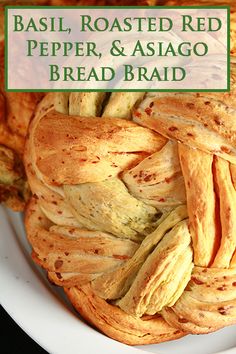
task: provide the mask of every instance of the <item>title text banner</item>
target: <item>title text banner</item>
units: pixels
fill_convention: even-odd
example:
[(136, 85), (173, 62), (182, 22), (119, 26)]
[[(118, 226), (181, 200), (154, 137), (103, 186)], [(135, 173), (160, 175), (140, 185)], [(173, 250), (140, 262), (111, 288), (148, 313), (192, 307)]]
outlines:
[(128, 8), (95, 8), (77, 7), (71, 8), (36, 7), (32, 8), (22, 7), (9, 7), (6, 11), (6, 47), (7, 55), (6, 90), (33, 90), (37, 91), (70, 90), (102, 90), (106, 91), (110, 90), (200, 90), (227, 90), (229, 86), (229, 55), (229, 16), (227, 8), (166, 8), (162, 7), (142, 8), (138, 7)]

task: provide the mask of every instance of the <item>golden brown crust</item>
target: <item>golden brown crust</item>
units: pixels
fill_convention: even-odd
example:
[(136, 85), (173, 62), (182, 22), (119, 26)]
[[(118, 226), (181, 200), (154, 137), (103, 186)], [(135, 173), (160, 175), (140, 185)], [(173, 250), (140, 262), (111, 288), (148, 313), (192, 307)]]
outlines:
[(170, 324), (185, 331), (198, 334), (211, 332), (221, 328), (235, 323), (236, 310), (235, 281), (236, 277), (235, 268), (227, 269), (194, 267), (191, 280), (182, 295), (172, 308), (165, 308), (161, 312), (166, 321)]
[(18, 156), (11, 150), (3, 146), (0, 146), (0, 201), (15, 211), (23, 211), (25, 204), (29, 197), (29, 189), (28, 184), (26, 180), (23, 166)]
[(44, 95), (43, 93), (19, 92), (20, 93), (10, 92), (4, 93), (6, 101), (7, 123), (12, 132), (25, 138), (27, 134), (29, 124), (33, 116), (36, 107)]
[(25, 139), (30, 121), (32, 118), (36, 107), (44, 95), (45, 94), (40, 93), (22, 92), (5, 92), (4, 81), (4, 44), (3, 40), (0, 44), (0, 144), (4, 145), (12, 150), (21, 156), (23, 154)]
[[(83, 286), (114, 271), (122, 269), (121, 265), (130, 261), (138, 249), (143, 250), (139, 246), (144, 236), (140, 226), (147, 228), (152, 218), (157, 216), (156, 209), (131, 196), (123, 183), (116, 177), (108, 180), (60, 187), (52, 183), (48, 183), (45, 174), (37, 163), (37, 156), (44, 157), (45, 147), (51, 144), (49, 139), (44, 140), (45, 132), (54, 131), (56, 139), (52, 143), (59, 147), (59, 139), (61, 145), (65, 144), (66, 136), (62, 129), (67, 125), (73, 134), (78, 130), (78, 138), (86, 148), (86, 152), (91, 148), (91, 157), (95, 137), (100, 134), (102, 146), (96, 145), (96, 156), (101, 152), (100, 158), (104, 161), (107, 157), (103, 150), (108, 146), (117, 161), (126, 161), (128, 156), (131, 165), (136, 164), (146, 156), (159, 149), (166, 143), (166, 139), (129, 121), (122, 119), (122, 112), (110, 107), (110, 114), (119, 114), (121, 118), (95, 118), (75, 116), (71, 117), (68, 113), (80, 114), (84, 107), (77, 102), (81, 99), (85, 105), (89, 96), (69, 95), (48, 94), (42, 101), (38, 107), (34, 120), (31, 125), (25, 152), (25, 162), (28, 178), (33, 192), (37, 194), (28, 205), (25, 221), (28, 237), (33, 249), (33, 259), (48, 271), (48, 278), (58, 285), (67, 287), (78, 286)], [(184, 334), (180, 331), (176, 331), (168, 326), (160, 317), (157, 321), (150, 321), (151, 327), (148, 327), (146, 321), (141, 320), (134, 334), (128, 334), (136, 321), (131, 316), (127, 315), (128, 322), (124, 331), (127, 338), (122, 340), (130, 344), (149, 343), (177, 338)], [(183, 205), (162, 227), (160, 233), (156, 235), (157, 243), (169, 228), (186, 217), (186, 209)], [(117, 339), (121, 341), (121, 329), (112, 329), (112, 324), (119, 320), (120, 313), (124, 313), (116, 307), (111, 305), (111, 309), (115, 308), (113, 320), (104, 331)], [(143, 254), (139, 251), (134, 262), (133, 273), (140, 268), (145, 259)], [(149, 245), (143, 248), (146, 255), (152, 250), (155, 237), (150, 235)], [(97, 231), (87, 231), (85, 227), (91, 230), (106, 229), (111, 222), (110, 234)], [(104, 317), (101, 312), (107, 311), (106, 307), (97, 308), (97, 317)], [(96, 216), (91, 216), (93, 209), (89, 212), (92, 200), (97, 211)], [(98, 101), (94, 98), (91, 109), (95, 111)], [(51, 166), (55, 176), (55, 157)], [(132, 111), (133, 106), (126, 107), (127, 114)], [(177, 291), (170, 289), (170, 297)], [(42, 147), (38, 153), (36, 143)], [(123, 170), (127, 164), (123, 164), (119, 169)], [(36, 130), (41, 123), (42, 131)], [(148, 328), (154, 333), (146, 334)], [(54, 109), (61, 110), (61, 114), (55, 112)], [(104, 208), (106, 202), (111, 208)], [(119, 96), (114, 95), (113, 98), (119, 100)], [(154, 221), (153, 225), (154, 229), (158, 224)], [(80, 301), (75, 296), (73, 302)], [(100, 299), (102, 305), (108, 303)], [(78, 165), (82, 166), (81, 161), (77, 160)], [(137, 101), (134, 94), (133, 103)], [(123, 280), (126, 271), (124, 267)], [(84, 307), (84, 314), (88, 311)], [(84, 203), (79, 206), (80, 200)], [(134, 232), (138, 232), (134, 238)], [(144, 137), (141, 142), (140, 136)], [(78, 183), (77, 178), (73, 181)]]
[(143, 126), (148, 127), (169, 138), (197, 148), (206, 152), (217, 155), (233, 163), (236, 163), (236, 134), (235, 85), (229, 94), (227, 94), (222, 97), (218, 94), (213, 95), (205, 94), (173, 93), (175, 94), (165, 93), (157, 94), (157, 97), (149, 97), (144, 100), (140, 106), (134, 113), (134, 120)]
[[(8, 104), (9, 102), (5, 96), (3, 85), (4, 85), (4, 43), (0, 41), (0, 201), (15, 211), (22, 211), (29, 196), (29, 191), (27, 182), (25, 176), (23, 165), (20, 159), (22, 156), (24, 145), (24, 138), (16, 132), (11, 130), (9, 123), (9, 108)], [(21, 112), (18, 112), (18, 120), (24, 117), (25, 110), (22, 108)]]
[[(233, 152), (234, 136), (233, 108), (225, 108), (226, 103), (234, 108), (235, 101), (230, 94), (224, 95), (224, 104), (217, 95), (162, 94), (146, 98), (135, 113), (135, 119), (165, 135), (172, 110), (177, 116), (182, 108), (179, 128), (185, 128), (176, 137), (170, 129), (172, 139), (186, 136), (186, 125), (192, 108), (186, 104), (197, 99), (192, 116), (189, 125), (193, 134), (196, 125), (200, 142), (198, 151), (195, 139), (182, 140), (188, 144), (172, 142), (155, 133), (123, 118), (122, 113), (115, 108), (120, 96), (115, 97), (114, 106), (109, 108), (111, 116), (119, 113), (121, 118), (112, 117), (106, 118), (80, 117), (80, 112), (101, 112), (102, 96), (49, 94), (41, 102), (31, 125), (25, 153), (25, 162), (30, 185), (35, 195), (28, 207), (26, 217), (26, 227), (29, 240), (33, 248), (33, 259), (47, 270), (49, 279), (58, 285), (63, 286), (70, 300), (84, 318), (111, 337), (129, 344), (144, 344), (174, 339), (189, 333), (207, 333), (236, 322), (234, 268), (236, 261), (234, 202), (236, 172), (233, 155), (224, 149), (218, 157), (210, 144), (228, 144)], [(209, 127), (204, 127), (205, 118), (199, 116), (206, 99), (210, 102), (208, 111)], [(104, 163), (108, 161), (116, 163), (120, 171), (114, 175), (108, 175)], [(221, 109), (223, 126), (213, 123), (217, 109)], [(170, 194), (163, 208), (155, 201), (155, 196), (161, 199)], [(91, 161), (97, 155), (101, 169), (93, 169)], [(152, 122), (146, 105), (155, 112)], [(61, 155), (65, 161), (66, 169), (59, 166)], [(188, 214), (185, 205), (184, 182), (185, 184)], [(156, 208), (163, 214), (159, 220)], [(168, 191), (167, 186), (173, 179), (173, 183)], [(87, 107), (90, 98), (91, 107)]]
[(236, 248), (235, 230), (236, 226), (236, 211), (235, 207), (236, 203), (236, 193), (233, 182), (230, 166), (229, 162), (220, 158), (186, 146), (180, 143), (179, 147), (180, 159), (186, 188), (189, 219), (189, 225), (193, 241), (194, 257), (194, 261), (195, 265), (205, 267), (210, 266), (218, 268), (230, 268), (232, 257), (234, 256)]
[(235, 209), (236, 201), (236, 192), (232, 182), (230, 168), (230, 166), (228, 162), (218, 157), (215, 157), (215, 177), (216, 191), (219, 202), (220, 215), (221, 233), (220, 245), (213, 264), (213, 267), (220, 268), (229, 268), (231, 265), (231, 261), (236, 249), (236, 207)]
[(171, 209), (176, 206), (186, 203), (186, 198), (183, 178), (179, 161), (177, 145), (176, 142), (168, 141), (161, 150), (142, 160), (139, 164), (123, 173), (121, 177), (128, 188), (130, 193), (147, 204), (154, 206), (161, 211), (166, 211)]
[(147, 319), (137, 319), (127, 314), (116, 306), (111, 305), (104, 300), (94, 294), (90, 286), (89, 285), (85, 285), (81, 287), (64, 288), (66, 293), (76, 310), (90, 323), (94, 325), (108, 336), (124, 343), (131, 345), (135, 345), (157, 343), (179, 338), (185, 335), (185, 333), (170, 326), (164, 321), (161, 316), (148, 316)]
[[(71, 117), (63, 115), (57, 112), (50, 112), (42, 118), (34, 128), (34, 132), (30, 138), (34, 141), (35, 153), (35, 162), (39, 171), (44, 177), (44, 181), (51, 185), (74, 184), (89, 182), (94, 182), (117, 176), (122, 170), (138, 162), (163, 146), (165, 139), (147, 129), (141, 127), (131, 122), (125, 120), (104, 118), (102, 119), (91, 117), (90, 119), (76, 116)], [(80, 168), (75, 170), (74, 166), (79, 163)], [(137, 138), (142, 134), (142, 142)]]
[[(25, 153), (25, 161), (29, 182), (34, 194), (26, 214), (26, 225), (28, 237), (33, 249), (33, 259), (47, 270), (49, 279), (58, 285), (63, 286), (70, 300), (84, 318), (111, 337), (129, 344), (144, 344), (174, 339), (189, 333), (208, 333), (236, 322), (235, 267), (236, 263), (235, 214), (236, 159), (235, 90), (235, 70), (232, 74), (232, 92), (222, 94), (157, 93), (155, 97), (148, 95), (134, 112), (133, 118), (144, 127), (123, 118), (130, 118), (130, 114), (136, 103), (137, 96), (133, 94), (126, 96), (128, 104), (121, 110), (117, 109), (123, 96), (115, 93), (108, 101), (103, 95), (91, 94), (49, 94), (40, 102), (31, 126)], [(109, 112), (110, 117), (90, 117), (91, 112), (103, 116), (104, 112)]]
[(179, 144), (179, 153), (181, 165), (185, 182), (189, 220), (189, 226), (192, 238), (194, 251), (194, 261), (195, 265), (208, 267), (207, 266), (212, 262), (215, 255), (216, 240), (217, 236), (216, 213), (216, 209), (215, 205), (216, 201), (212, 172), (213, 156), (199, 150), (191, 148), (183, 144)]

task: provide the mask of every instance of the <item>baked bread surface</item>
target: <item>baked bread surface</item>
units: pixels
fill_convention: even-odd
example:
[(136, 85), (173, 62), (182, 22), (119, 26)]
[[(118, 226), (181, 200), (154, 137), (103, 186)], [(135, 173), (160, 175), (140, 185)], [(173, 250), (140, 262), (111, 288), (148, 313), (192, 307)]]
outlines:
[[(29, 131), (24, 157), (27, 176), (33, 195), (26, 211), (25, 221), (28, 238), (33, 250), (32, 258), (47, 271), (50, 281), (64, 288), (71, 302), (84, 318), (110, 337), (131, 345), (154, 343), (176, 339), (188, 334), (208, 333), (236, 322), (236, 231), (236, 219), (235, 116), (234, 84), (231, 92), (226, 94), (170, 94), (160, 93), (138, 97), (129, 93), (106, 95), (90, 93), (51, 93), (45, 96), (38, 106)], [(122, 106), (119, 117), (118, 105)], [(235, 82), (233, 70), (231, 81)], [(221, 124), (215, 122), (220, 116)], [(97, 117), (90, 115), (96, 111)], [(109, 117), (102, 113), (109, 112)]]

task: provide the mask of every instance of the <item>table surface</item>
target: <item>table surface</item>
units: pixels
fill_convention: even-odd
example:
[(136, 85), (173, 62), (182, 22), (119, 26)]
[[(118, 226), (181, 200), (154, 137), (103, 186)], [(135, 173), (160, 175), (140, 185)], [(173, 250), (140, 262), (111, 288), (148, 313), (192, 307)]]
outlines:
[(24, 332), (13, 320), (7, 313), (0, 305), (0, 316), (1, 338), (1, 347), (5, 349), (0, 353), (5, 354), (21, 353), (28, 354), (47, 354), (47, 352), (43, 349)]

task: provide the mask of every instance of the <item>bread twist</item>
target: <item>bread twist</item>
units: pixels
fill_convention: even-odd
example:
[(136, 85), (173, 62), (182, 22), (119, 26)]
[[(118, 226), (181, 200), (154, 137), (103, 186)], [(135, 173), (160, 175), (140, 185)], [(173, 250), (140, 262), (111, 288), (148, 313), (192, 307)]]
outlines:
[(24, 158), (29, 183), (34, 194), (27, 208), (25, 220), (28, 238), (33, 248), (33, 259), (46, 270), (51, 281), (63, 287), (72, 303), (82, 316), (112, 338), (132, 345), (160, 342), (175, 339), (190, 333), (208, 333), (236, 322), (236, 183), (235, 68), (232, 64), (231, 92), (195, 94), (185, 93), (168, 93), (148, 94), (143, 98), (143, 93), (115, 93), (110, 96), (100, 93), (47, 94), (39, 105), (31, 125)]

